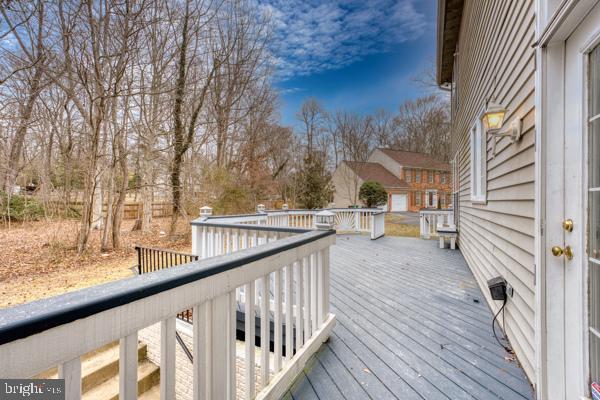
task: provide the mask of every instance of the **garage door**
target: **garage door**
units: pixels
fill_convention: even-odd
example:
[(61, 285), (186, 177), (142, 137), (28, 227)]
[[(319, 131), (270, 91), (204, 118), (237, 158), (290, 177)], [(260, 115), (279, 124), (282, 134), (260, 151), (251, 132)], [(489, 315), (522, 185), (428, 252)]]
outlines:
[(391, 205), (391, 211), (407, 211), (407, 195), (405, 194), (392, 194)]

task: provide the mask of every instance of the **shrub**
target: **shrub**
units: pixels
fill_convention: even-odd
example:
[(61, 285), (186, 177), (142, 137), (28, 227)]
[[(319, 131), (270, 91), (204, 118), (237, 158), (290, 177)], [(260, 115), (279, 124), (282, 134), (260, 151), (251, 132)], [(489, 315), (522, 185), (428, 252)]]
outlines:
[(387, 201), (388, 195), (384, 188), (379, 182), (371, 181), (365, 181), (361, 186), (359, 192), (359, 199), (368, 207), (376, 207), (385, 204)]
[(37, 220), (44, 216), (44, 207), (38, 200), (30, 196), (15, 195), (9, 196), (4, 192), (0, 192), (0, 218), (4, 221), (10, 220), (12, 221)]

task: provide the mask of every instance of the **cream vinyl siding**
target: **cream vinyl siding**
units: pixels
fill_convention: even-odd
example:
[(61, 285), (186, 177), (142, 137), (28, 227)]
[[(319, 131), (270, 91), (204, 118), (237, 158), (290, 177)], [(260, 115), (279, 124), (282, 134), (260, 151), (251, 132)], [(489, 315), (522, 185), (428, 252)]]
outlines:
[(354, 198), (360, 204), (358, 197), (358, 192), (363, 182), (363, 180), (356, 175), (356, 173), (343, 162), (339, 164), (332, 176), (332, 182), (334, 186), (334, 202), (336, 207), (342, 208), (346, 208), (354, 204)]
[(400, 173), (402, 166), (396, 161), (378, 149), (375, 149), (369, 157), (367, 161), (381, 164), (385, 168), (392, 173), (395, 177), (400, 177)]
[[(514, 288), (514, 297), (509, 299), (506, 310), (506, 331), (517, 356), (530, 380), (534, 379), (534, 164), (534, 81), (535, 61), (533, 48), (535, 23), (534, 0), (493, 1), (465, 0), (456, 63), (458, 70), (456, 86), (460, 96), (453, 110), (452, 147), (456, 157), (459, 199), (459, 237), (460, 248), (482, 289), (492, 310), (496, 313), (502, 302), (490, 300), (486, 281), (501, 274)], [(470, 131), (488, 100), (493, 99), (508, 109), (505, 125), (518, 117), (523, 118), (523, 136), (520, 142), (511, 145), (506, 137), (498, 142), (495, 158), (492, 152), (492, 139), (485, 135), (487, 154), (487, 200), (480, 204), (471, 201)]]

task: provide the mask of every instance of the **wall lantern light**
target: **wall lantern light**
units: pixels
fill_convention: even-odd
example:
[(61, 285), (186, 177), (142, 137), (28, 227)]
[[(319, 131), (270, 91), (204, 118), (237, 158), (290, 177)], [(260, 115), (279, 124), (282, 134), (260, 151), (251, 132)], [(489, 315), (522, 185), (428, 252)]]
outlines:
[(491, 102), (488, 105), (483, 117), (483, 121), (486, 131), (495, 130), (501, 129), (503, 124), (506, 111), (503, 107), (495, 103)]
[(512, 121), (508, 127), (503, 128), (504, 120), (507, 110), (501, 106), (493, 102), (490, 102), (487, 107), (482, 119), (486, 132), (494, 138), (493, 143), (493, 155), (496, 156), (496, 145), (499, 140), (504, 137), (509, 137), (512, 144), (520, 140), (522, 132), (522, 118), (517, 118)]

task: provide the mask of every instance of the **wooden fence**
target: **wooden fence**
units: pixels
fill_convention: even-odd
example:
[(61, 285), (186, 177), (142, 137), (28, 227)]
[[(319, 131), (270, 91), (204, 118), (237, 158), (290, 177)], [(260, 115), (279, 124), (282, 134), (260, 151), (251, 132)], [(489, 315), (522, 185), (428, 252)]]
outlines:
[[(129, 202), (124, 204), (124, 212), (123, 219), (140, 219), (142, 212), (142, 203), (138, 202)], [(152, 203), (152, 214), (153, 218), (170, 217), (172, 214), (172, 203), (164, 202)], [(77, 212), (81, 213), (83, 205), (82, 202), (68, 202), (68, 207)], [(107, 204), (103, 204), (102, 213), (106, 213), (108, 206)]]

